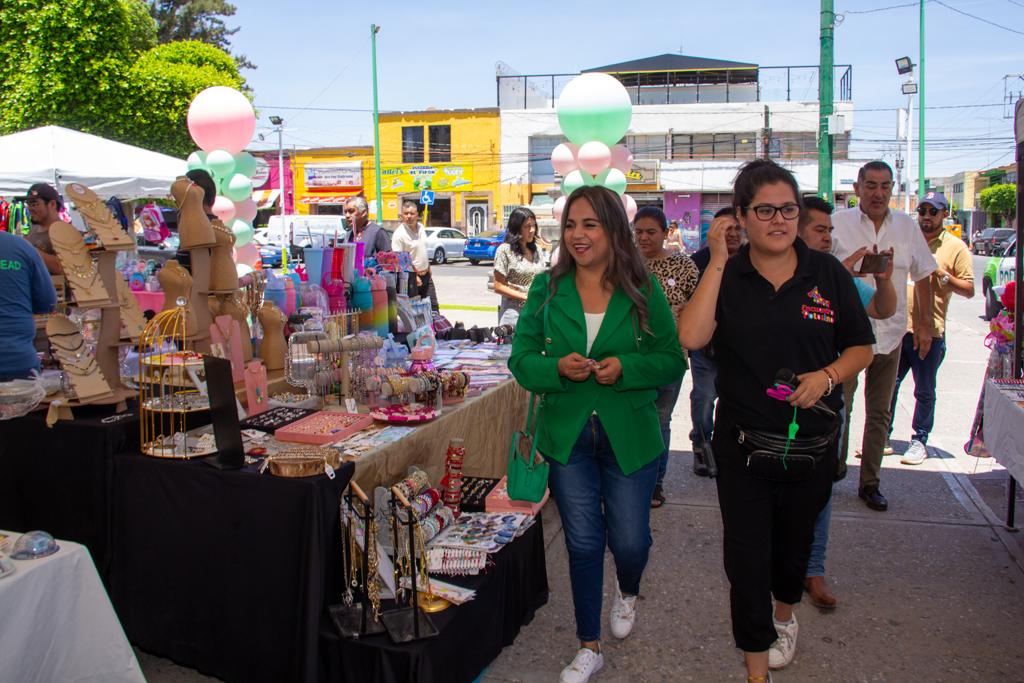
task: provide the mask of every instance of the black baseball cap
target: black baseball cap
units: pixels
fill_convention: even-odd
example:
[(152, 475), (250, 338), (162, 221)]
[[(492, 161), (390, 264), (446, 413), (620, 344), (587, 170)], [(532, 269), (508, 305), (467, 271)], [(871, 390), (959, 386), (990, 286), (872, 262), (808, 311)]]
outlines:
[(20, 198), (26, 201), (33, 199), (40, 199), (44, 201), (48, 201), (52, 200), (57, 202), (58, 207), (63, 207), (63, 200), (59, 192), (53, 187), (46, 183), (36, 183), (30, 187), (27, 194)]

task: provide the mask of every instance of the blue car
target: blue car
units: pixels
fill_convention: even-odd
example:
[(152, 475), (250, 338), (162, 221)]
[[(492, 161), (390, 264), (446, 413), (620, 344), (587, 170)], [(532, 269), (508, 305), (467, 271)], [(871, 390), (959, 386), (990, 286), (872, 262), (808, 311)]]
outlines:
[(505, 231), (492, 230), (483, 232), (471, 237), (467, 241), (463, 254), (474, 266), (485, 260), (493, 260), (497, 249), (505, 240)]
[(260, 255), (260, 259), (264, 268), (278, 268), (282, 266), (282, 249), (269, 246), (261, 246), (259, 249)]

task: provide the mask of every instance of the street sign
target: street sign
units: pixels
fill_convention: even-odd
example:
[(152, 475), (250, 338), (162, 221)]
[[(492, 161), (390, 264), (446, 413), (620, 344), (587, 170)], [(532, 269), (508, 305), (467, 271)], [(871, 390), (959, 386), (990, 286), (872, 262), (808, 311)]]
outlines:
[(419, 203), (425, 206), (432, 206), (434, 203), (434, 191), (430, 190), (422, 190), (420, 196)]

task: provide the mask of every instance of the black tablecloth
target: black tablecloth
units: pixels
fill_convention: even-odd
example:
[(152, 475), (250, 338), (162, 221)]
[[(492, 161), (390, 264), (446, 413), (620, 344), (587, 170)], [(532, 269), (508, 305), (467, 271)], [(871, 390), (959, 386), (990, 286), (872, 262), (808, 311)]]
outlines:
[(538, 514), (537, 522), (517, 540), (493, 556), (494, 564), (487, 572), (476, 577), (455, 577), (443, 580), (474, 589), (477, 593), (474, 600), (429, 616), (440, 632), (436, 637), (399, 645), (392, 642), (387, 633), (353, 640), (341, 640), (327, 616), (321, 620), (321, 681), (361, 683), (379, 682), (455, 683), (473, 681), (497, 656), (503, 647), (513, 642), (521, 627), (531, 621), (536, 610), (547, 602), (548, 592), (542, 523)]
[(114, 453), (138, 449), (140, 427), (136, 413), (108, 424), (101, 421), (114, 413), (114, 406), (82, 406), (74, 409), (75, 419), (58, 421), (52, 429), (45, 425), (45, 409), (19, 418), (0, 422), (0, 528), (18, 531), (42, 529), (57, 537), (81, 543), (88, 548), (103, 577), (110, 558), (109, 531), (109, 506)]
[(110, 570), (110, 595), (129, 639), (145, 650), (227, 681), (316, 681), (319, 620), (326, 604), (341, 591), (339, 501), (343, 476), (331, 481), (326, 476), (292, 479), (257, 474), (253, 468), (224, 472), (198, 461), (171, 461), (126, 454), (114, 458), (113, 537), (115, 551)]

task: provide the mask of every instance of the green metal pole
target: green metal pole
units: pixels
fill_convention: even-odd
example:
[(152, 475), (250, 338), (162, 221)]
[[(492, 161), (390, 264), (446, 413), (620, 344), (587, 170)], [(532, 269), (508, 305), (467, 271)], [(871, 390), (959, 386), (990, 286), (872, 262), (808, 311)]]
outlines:
[(828, 125), (829, 116), (833, 113), (834, 88), (833, 84), (834, 74), (833, 55), (834, 33), (834, 4), (832, 0), (821, 0), (820, 33), (819, 100), (818, 170), (818, 195), (829, 202), (833, 201), (833, 147)]
[(376, 55), (376, 35), (381, 27), (371, 23), (371, 52), (372, 74), (373, 108), (374, 146), (376, 202), (376, 218), (378, 222), (382, 221), (383, 207), (381, 172), (379, 130), (378, 95)]
[(925, 4), (926, 0), (920, 0), (919, 5), (919, 121), (918, 139), (919, 149), (918, 174), (918, 202), (927, 190), (925, 183)]

